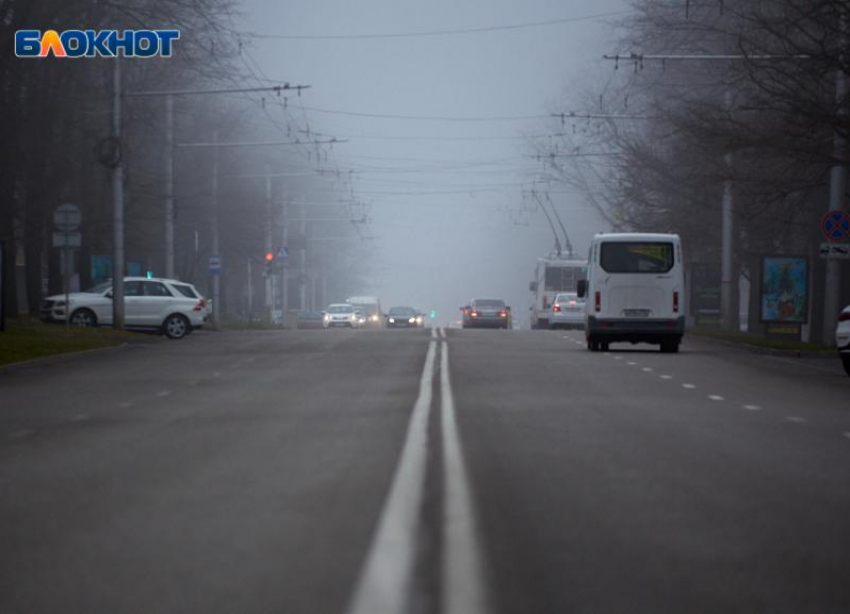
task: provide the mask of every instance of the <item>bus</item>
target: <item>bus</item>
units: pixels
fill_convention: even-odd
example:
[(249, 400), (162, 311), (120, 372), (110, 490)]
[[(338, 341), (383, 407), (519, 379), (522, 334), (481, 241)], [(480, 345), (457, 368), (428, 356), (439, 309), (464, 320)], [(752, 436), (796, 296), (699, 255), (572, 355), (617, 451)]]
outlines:
[(550, 319), (551, 308), (556, 295), (565, 292), (577, 292), (578, 281), (586, 279), (587, 273), (587, 260), (570, 259), (553, 256), (538, 259), (533, 279), (528, 287), (533, 294), (533, 305), (531, 309), (531, 329), (549, 329)]
[(586, 297), (585, 316), (585, 333), (588, 349), (592, 351), (607, 351), (611, 342), (649, 343), (658, 344), (663, 353), (677, 353), (684, 333), (685, 323), (685, 284), (680, 236), (673, 234), (626, 233), (596, 234), (591, 244), (587, 280), (579, 284), (580, 296)]

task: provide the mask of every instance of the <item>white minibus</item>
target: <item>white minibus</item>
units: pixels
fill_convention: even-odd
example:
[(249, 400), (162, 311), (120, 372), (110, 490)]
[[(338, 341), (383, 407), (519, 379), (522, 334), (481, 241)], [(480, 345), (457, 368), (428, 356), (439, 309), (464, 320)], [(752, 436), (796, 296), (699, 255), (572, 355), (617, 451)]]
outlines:
[(578, 283), (578, 295), (586, 299), (585, 318), (585, 332), (588, 349), (592, 351), (607, 351), (611, 342), (622, 342), (659, 344), (663, 353), (674, 353), (678, 351), (685, 327), (684, 300), (685, 293), (681, 243), (678, 235), (649, 233), (610, 233), (595, 235), (590, 248), (587, 280)]

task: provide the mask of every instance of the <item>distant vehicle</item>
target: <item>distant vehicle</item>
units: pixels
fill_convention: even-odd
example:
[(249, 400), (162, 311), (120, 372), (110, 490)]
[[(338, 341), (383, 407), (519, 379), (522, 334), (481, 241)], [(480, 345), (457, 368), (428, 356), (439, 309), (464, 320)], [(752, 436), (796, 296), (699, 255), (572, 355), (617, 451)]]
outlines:
[(533, 303), (530, 315), (532, 329), (548, 329), (553, 305), (557, 294), (567, 292), (576, 292), (578, 281), (586, 279), (587, 275), (587, 260), (571, 259), (554, 256), (538, 259), (533, 279), (528, 286), (533, 295)]
[(578, 296), (586, 299), (585, 316), (585, 332), (588, 349), (592, 351), (607, 350), (610, 343), (624, 341), (634, 343), (642, 342), (660, 345), (662, 353), (677, 353), (684, 333), (685, 318), (683, 305), (684, 278), (680, 237), (674, 234), (626, 233), (596, 234), (591, 245), (587, 281), (579, 281)]
[(392, 307), (387, 314), (387, 328), (415, 328), (419, 326), (417, 320), (417, 313), (413, 308), (407, 307)]
[(502, 299), (474, 299), (467, 305), (461, 308), (463, 315), (462, 328), (498, 328), (509, 329), (511, 326), (511, 318), (510, 309)]
[(296, 317), (297, 329), (301, 330), (304, 329), (320, 329), (324, 327), (324, 314), (319, 311), (298, 311)]
[(560, 328), (571, 329), (575, 328), (580, 329), (584, 329), (585, 307), (585, 300), (581, 298), (574, 292), (568, 293), (560, 293), (555, 296), (549, 317), (549, 329), (555, 329)]
[(362, 313), (361, 324), (373, 328), (383, 328), (385, 323), (384, 315), (381, 310), (380, 300), (376, 297), (372, 296), (353, 296), (346, 299), (346, 303), (350, 304)]
[[(129, 329), (160, 331), (172, 339), (180, 339), (203, 325), (207, 313), (206, 302), (191, 284), (172, 279), (137, 277), (125, 277), (124, 285), (125, 326)], [(67, 306), (65, 295), (46, 296), (41, 305), (41, 319), (46, 322), (64, 322), (70, 313), (70, 323), (75, 326), (111, 326), (113, 322), (112, 280), (109, 280), (83, 292), (69, 294)]]
[(353, 329), (360, 328), (360, 315), (357, 310), (353, 305), (346, 303), (341, 303), (337, 304), (332, 304), (327, 307), (323, 316), (323, 325), (325, 329), (336, 327), (348, 327)]
[(850, 305), (847, 305), (839, 315), (836, 331), (836, 343), (843, 365), (845, 372), (850, 376)]

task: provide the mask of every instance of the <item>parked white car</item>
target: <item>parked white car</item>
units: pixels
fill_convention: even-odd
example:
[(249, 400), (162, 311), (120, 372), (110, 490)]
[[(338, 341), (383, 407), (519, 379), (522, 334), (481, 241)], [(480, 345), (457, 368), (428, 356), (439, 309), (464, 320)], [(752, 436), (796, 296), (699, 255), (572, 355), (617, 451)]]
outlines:
[(850, 304), (839, 314), (839, 319), (836, 331), (836, 344), (846, 373), (850, 376)]
[[(173, 339), (179, 339), (202, 326), (207, 313), (205, 301), (192, 285), (178, 280), (158, 278), (126, 277), (124, 282), (125, 326), (129, 329), (158, 330)], [(84, 292), (70, 294), (66, 305), (66, 295), (56, 295), (45, 298), (42, 303), (41, 317), (44, 322), (64, 322), (70, 313), (70, 324), (77, 326), (111, 326), (113, 322), (112, 307), (112, 282), (108, 281)]]

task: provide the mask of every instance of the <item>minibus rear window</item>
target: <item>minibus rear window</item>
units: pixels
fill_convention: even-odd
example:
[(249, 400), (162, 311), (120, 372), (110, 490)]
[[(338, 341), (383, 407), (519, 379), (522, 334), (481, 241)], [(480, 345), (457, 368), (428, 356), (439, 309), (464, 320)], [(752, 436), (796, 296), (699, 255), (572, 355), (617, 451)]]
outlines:
[(674, 251), (672, 243), (664, 242), (610, 242), (601, 244), (601, 266), (607, 273), (664, 273), (670, 271), (674, 264)]

